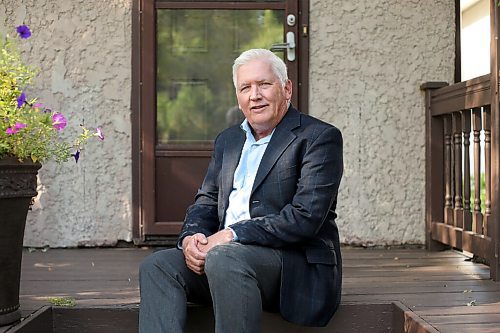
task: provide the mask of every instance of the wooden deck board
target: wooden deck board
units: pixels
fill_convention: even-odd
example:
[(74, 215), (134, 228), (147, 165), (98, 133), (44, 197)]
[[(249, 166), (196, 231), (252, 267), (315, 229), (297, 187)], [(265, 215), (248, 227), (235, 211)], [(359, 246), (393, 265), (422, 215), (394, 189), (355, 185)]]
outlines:
[[(470, 259), (454, 251), (436, 252), (427, 252), (421, 249), (378, 249), (344, 248), (342, 253), (344, 259), (343, 294), (342, 303), (347, 304), (386, 304), (398, 300), (433, 328), (440, 332), (500, 332), (500, 284), (489, 280), (489, 268), (481, 264), (471, 262)], [(138, 273), (139, 264), (153, 250), (134, 248), (116, 248), (112, 249), (51, 249), (47, 251), (24, 252), (21, 288), (21, 305), (23, 314), (27, 314), (45, 305), (50, 305), (48, 298), (66, 296), (74, 298), (79, 307), (109, 306), (114, 307), (137, 307), (139, 302)]]

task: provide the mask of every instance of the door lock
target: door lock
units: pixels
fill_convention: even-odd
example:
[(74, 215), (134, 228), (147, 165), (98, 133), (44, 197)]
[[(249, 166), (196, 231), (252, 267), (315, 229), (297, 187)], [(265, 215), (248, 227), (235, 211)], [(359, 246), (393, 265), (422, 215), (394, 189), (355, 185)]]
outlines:
[(272, 51), (277, 51), (284, 52), (286, 51), (287, 60), (290, 61), (294, 61), (296, 58), (295, 50), (296, 46), (295, 41), (295, 36), (294, 32), (290, 31), (286, 33), (286, 42), (284, 43), (278, 43), (272, 44), (271, 48), (269, 49)]

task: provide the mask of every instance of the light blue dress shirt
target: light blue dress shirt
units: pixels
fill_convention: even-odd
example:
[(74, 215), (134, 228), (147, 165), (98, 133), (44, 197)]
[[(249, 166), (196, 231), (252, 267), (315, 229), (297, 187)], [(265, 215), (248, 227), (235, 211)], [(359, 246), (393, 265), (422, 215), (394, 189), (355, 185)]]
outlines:
[[(239, 162), (234, 174), (232, 191), (229, 197), (229, 204), (226, 211), (225, 222), (226, 229), (231, 225), (239, 221), (250, 219), (249, 204), (251, 192), (259, 165), (274, 131), (269, 135), (257, 141), (255, 140), (247, 120), (245, 119), (240, 126), (246, 132), (246, 140), (244, 144)], [(237, 236), (232, 229), (235, 240), (237, 240)]]

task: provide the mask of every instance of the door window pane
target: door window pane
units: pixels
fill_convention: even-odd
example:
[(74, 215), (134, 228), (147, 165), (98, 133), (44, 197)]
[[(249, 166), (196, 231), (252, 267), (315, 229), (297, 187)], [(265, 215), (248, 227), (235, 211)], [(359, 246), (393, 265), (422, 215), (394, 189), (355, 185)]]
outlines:
[(157, 109), (156, 120), (157, 144), (197, 144), (210, 143), (220, 131), (229, 126), (242, 121), (243, 117), (237, 106), (231, 72), (232, 62), (244, 50), (251, 48), (270, 48), (273, 43), (283, 42), (284, 10), (218, 10), (164, 9), (157, 12)]

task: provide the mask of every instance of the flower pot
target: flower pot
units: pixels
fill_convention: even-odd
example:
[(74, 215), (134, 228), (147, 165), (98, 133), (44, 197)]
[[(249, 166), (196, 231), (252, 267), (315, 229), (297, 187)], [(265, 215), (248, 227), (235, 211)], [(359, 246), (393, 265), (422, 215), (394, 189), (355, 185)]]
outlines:
[(8, 157), (0, 159), (0, 326), (9, 324), (20, 319), (21, 315), (19, 308), (19, 294), (23, 241), (25, 225), (28, 210), (32, 199), (36, 194), (37, 181), (36, 176), (41, 164), (28, 161), (21, 163), (15, 158)]

